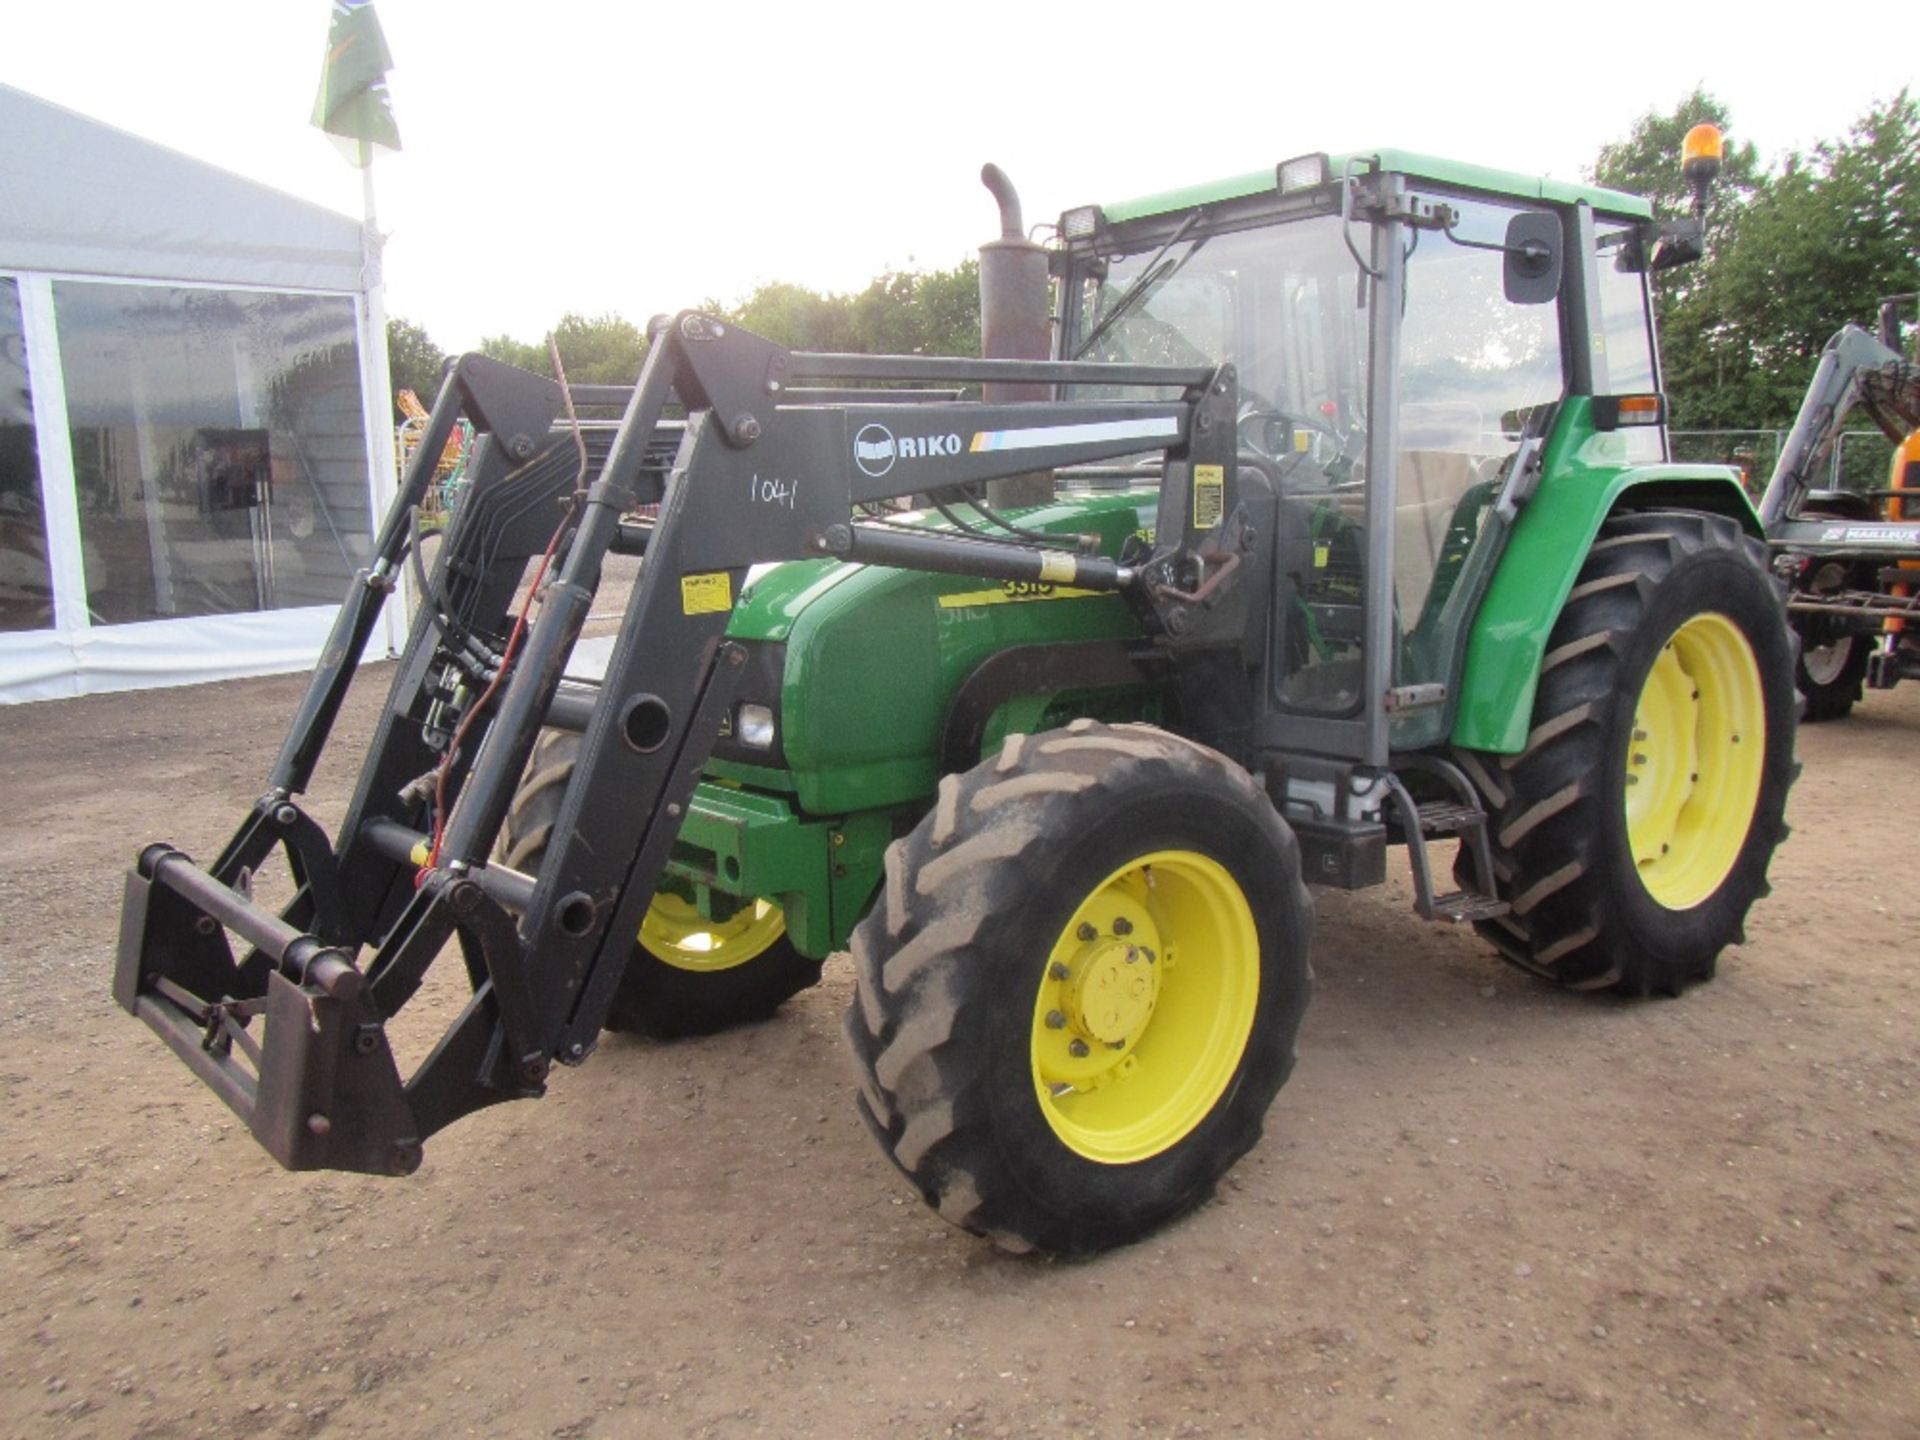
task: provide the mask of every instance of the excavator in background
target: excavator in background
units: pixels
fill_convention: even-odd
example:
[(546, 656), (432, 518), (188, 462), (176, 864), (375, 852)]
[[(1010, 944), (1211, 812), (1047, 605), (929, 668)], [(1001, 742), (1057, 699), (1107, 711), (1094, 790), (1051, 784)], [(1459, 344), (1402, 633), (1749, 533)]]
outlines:
[[(1867, 687), (1884, 690), (1920, 674), (1920, 507), (1920, 366), (1902, 357), (1899, 311), (1920, 298), (1908, 292), (1881, 301), (1877, 337), (1849, 323), (1828, 341), (1760, 505), (1777, 573), (1789, 583), (1788, 615), (1803, 644), (1795, 679), (1808, 721), (1846, 717)], [(1854, 411), (1863, 409), (1895, 446), (1886, 487), (1864, 491), (1814, 488)]]

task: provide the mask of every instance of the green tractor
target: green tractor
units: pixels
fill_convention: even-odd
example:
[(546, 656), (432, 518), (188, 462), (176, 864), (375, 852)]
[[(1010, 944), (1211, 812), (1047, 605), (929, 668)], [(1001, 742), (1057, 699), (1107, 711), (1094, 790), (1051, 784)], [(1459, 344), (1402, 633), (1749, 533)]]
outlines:
[[(285, 1166), (407, 1173), (428, 1134), (481, 1105), (542, 1093), (551, 1063), (585, 1060), (604, 1027), (682, 1036), (767, 1016), (850, 948), (859, 1110), (889, 1158), (942, 1217), (1010, 1248), (1084, 1254), (1134, 1239), (1195, 1205), (1254, 1142), (1289, 1069), (1309, 992), (1310, 884), (1352, 889), (1383, 882), (1389, 845), (1407, 846), (1420, 915), (1475, 926), (1508, 960), (1566, 987), (1672, 994), (1711, 973), (1765, 885), (1793, 774), (1794, 650), (1756, 516), (1729, 468), (1669, 463), (1646, 274), (1700, 254), (1701, 219), (1659, 221), (1633, 196), (1385, 151), (1299, 160), (1170, 195), (1065, 213), (1050, 245), (1025, 241), (1010, 186), (989, 166), (1005, 233), (982, 252), (986, 359), (794, 353), (692, 311), (662, 321), (636, 387), (564, 387), (470, 355), (451, 372), (419, 452), (432, 456), (463, 417), (477, 432), (470, 485), (431, 572), (416, 571), (423, 604), (338, 842), (296, 805), (384, 593), (417, 547), (407, 517), (431, 471), (415, 464), (259, 803), (213, 866), (150, 845), (130, 877), (116, 994), (214, 1087)], [(473, 997), (430, 1055), (402, 1078), (384, 1027), (456, 939)], [(578, 641), (608, 554), (644, 555), (618, 637)], [(299, 894), (276, 914), (251, 900), (245, 879), (284, 848)], [(1430, 839), (1459, 842), (1450, 878), (1429, 866)], [(537, 613), (513, 607), (531, 567)], [(1688, 160), (1703, 195), (1712, 147)], [(571, 417), (621, 405), (619, 422)]]

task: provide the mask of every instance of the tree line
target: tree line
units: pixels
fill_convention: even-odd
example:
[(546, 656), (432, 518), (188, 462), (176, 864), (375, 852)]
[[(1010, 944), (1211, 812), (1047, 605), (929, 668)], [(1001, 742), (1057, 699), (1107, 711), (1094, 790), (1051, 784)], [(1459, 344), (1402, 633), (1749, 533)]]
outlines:
[[(1671, 420), (1676, 428), (1781, 428), (1790, 423), (1822, 345), (1844, 321), (1871, 324), (1882, 295), (1920, 290), (1920, 108), (1905, 91), (1872, 107), (1843, 136), (1764, 166), (1752, 143), (1730, 143), (1711, 199), (1706, 259), (1653, 277)], [(978, 354), (977, 264), (970, 260), (949, 270), (886, 272), (856, 293), (830, 294), (787, 282), (765, 283), (733, 306), (710, 301), (704, 308), (790, 348), (863, 353)], [(1620, 141), (1602, 147), (1591, 173), (1595, 183), (1649, 197), (1661, 215), (1683, 214), (1691, 200), (1680, 174), (1681, 139), (1693, 124), (1709, 120), (1738, 137), (1727, 107), (1698, 87), (1671, 111), (1647, 113)], [(647, 350), (645, 328), (617, 314), (562, 316), (552, 332), (571, 382), (632, 384)], [(389, 323), (389, 352), (395, 387), (411, 387), (430, 403), (447, 357), (421, 327), (398, 317)], [(526, 341), (502, 334), (482, 340), (483, 353), (541, 373), (551, 370), (545, 339)]]
[[(791, 349), (855, 353), (976, 355), (979, 350), (978, 263), (970, 260), (947, 270), (886, 272), (855, 293), (823, 293), (788, 281), (763, 284), (733, 306), (709, 299), (701, 308)], [(644, 327), (612, 312), (591, 317), (571, 312), (561, 317), (551, 333), (571, 383), (632, 384), (639, 371), (648, 346)], [(410, 388), (429, 405), (448, 357), (421, 327), (398, 317), (388, 324), (390, 365), (395, 389)], [(546, 339), (524, 341), (505, 334), (484, 338), (479, 347), (484, 354), (544, 375), (553, 370)]]

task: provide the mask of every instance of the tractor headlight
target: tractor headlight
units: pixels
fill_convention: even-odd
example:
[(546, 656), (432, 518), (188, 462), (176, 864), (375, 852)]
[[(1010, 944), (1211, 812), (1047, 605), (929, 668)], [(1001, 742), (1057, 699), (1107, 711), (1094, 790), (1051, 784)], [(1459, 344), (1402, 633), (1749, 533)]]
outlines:
[(738, 707), (735, 719), (735, 737), (738, 742), (755, 749), (771, 750), (775, 735), (775, 719), (770, 706), (747, 703)]

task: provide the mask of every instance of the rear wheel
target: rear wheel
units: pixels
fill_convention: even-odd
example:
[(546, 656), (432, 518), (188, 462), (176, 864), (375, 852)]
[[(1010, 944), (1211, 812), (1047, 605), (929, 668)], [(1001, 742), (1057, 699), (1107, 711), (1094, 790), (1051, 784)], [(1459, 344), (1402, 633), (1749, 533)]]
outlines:
[(1810, 723), (1845, 718), (1861, 697), (1873, 643), (1872, 637), (1860, 633), (1811, 636), (1802, 631), (1802, 648), (1795, 675), (1796, 687), (1805, 702), (1802, 718)]
[[(651, 903), (608, 1015), (607, 1028), (665, 1038), (704, 1034), (771, 1015), (786, 999), (820, 980), (821, 962), (799, 953), (786, 937), (783, 913), (769, 901), (748, 899), (725, 917), (709, 917), (684, 896), (662, 889)], [(504, 864), (530, 873), (539, 867), (579, 751), (579, 736), (557, 730), (542, 737), (506, 821)]]
[(1065, 730), (1011, 738), (998, 756), (943, 782), (933, 813), (889, 850), (882, 898), (854, 934), (856, 992), (845, 1027), (863, 1078), (858, 1108), (890, 1157), (942, 1217), (1011, 1249), (1090, 1253), (1132, 1240), (1197, 1204), (1258, 1137), (1270, 1102), (1289, 1074), (1310, 981), (1307, 959), (1311, 914), (1293, 836), (1246, 772), (1215, 753), (1150, 727), (1077, 721)]
[(1721, 949), (1742, 939), (1748, 909), (1767, 889), (1766, 872), (1773, 850), (1785, 836), (1784, 803), (1794, 775), (1794, 646), (1760, 546), (1728, 519), (1689, 512), (1618, 515), (1603, 527), (1548, 643), (1527, 745), (1518, 756), (1464, 755), (1489, 808), (1497, 887), (1512, 912), (1477, 926), (1509, 960), (1573, 988), (1676, 993), (1690, 980), (1711, 978)]

